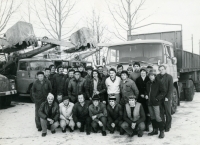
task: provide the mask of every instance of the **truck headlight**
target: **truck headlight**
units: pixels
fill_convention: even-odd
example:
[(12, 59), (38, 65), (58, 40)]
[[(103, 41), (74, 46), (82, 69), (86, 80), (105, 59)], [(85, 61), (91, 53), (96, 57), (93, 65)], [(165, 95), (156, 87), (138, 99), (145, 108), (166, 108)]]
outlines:
[(12, 83), (11, 87), (14, 91), (15, 88), (15, 85), (13, 84)]

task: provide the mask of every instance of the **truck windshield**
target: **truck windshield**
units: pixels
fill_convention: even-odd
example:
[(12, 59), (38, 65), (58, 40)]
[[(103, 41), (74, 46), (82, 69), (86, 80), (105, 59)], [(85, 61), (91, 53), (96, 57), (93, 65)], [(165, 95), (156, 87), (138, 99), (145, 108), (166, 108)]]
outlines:
[(31, 62), (30, 63), (30, 70), (41, 70), (42, 71), (46, 68), (53, 64), (53, 62), (47, 61), (33, 61)]
[(157, 63), (158, 60), (161, 60), (162, 63), (163, 55), (163, 45), (158, 43), (143, 43), (141, 44), (131, 44), (116, 46), (109, 47), (108, 50), (107, 62), (108, 64), (112, 63), (121, 62), (141, 61), (143, 61), (151, 63)]

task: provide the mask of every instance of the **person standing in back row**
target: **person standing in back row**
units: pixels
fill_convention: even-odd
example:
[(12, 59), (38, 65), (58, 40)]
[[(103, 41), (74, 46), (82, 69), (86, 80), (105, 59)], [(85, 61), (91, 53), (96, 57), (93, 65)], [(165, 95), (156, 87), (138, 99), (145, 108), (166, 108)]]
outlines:
[(119, 103), (120, 101), (120, 85), (121, 81), (120, 77), (116, 76), (116, 70), (113, 68), (112, 67), (109, 71), (110, 77), (107, 78), (105, 82), (107, 88), (108, 98), (109, 100), (109, 97), (114, 96), (116, 97), (116, 102)]
[[(164, 98), (161, 102), (160, 109), (161, 107), (161, 112), (162, 116), (161, 117), (165, 124), (165, 132), (169, 132), (171, 127), (172, 118), (171, 113), (171, 104), (173, 92), (173, 80), (172, 76), (167, 73), (166, 72), (166, 67), (164, 65), (160, 65), (159, 68), (160, 74), (157, 75), (156, 79), (157, 79), (163, 83), (164, 87), (165, 88), (167, 93), (166, 94), (164, 97)], [(166, 122), (165, 120), (165, 116), (166, 114)], [(164, 113), (165, 111), (165, 114)]]
[(38, 116), (38, 111), (42, 103), (46, 100), (47, 96), (52, 90), (51, 84), (49, 80), (44, 78), (44, 73), (42, 72), (38, 72), (37, 75), (37, 80), (33, 83), (32, 90), (32, 94), (34, 99), (35, 97), (35, 120), (36, 126), (38, 130), (38, 131), (42, 131), (42, 129), (39, 114)]
[(129, 78), (133, 80), (135, 82), (138, 77), (140, 76), (140, 63), (138, 62), (136, 62), (133, 64), (134, 70), (129, 76)]

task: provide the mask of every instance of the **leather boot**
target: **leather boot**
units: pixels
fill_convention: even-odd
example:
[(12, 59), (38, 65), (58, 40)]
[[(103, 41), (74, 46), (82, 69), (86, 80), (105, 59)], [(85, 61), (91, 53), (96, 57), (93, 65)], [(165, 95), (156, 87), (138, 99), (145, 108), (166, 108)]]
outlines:
[(157, 123), (155, 120), (152, 120), (152, 124), (153, 130), (152, 132), (148, 133), (148, 136), (157, 135), (158, 134), (158, 130)]

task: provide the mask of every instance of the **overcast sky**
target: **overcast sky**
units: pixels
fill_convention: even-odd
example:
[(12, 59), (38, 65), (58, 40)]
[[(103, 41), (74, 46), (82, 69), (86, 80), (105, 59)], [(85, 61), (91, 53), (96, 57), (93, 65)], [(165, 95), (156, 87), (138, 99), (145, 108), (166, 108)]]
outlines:
[[(200, 0), (146, 0), (145, 4), (142, 11), (139, 14), (140, 17), (144, 17), (150, 15), (152, 15), (144, 21), (138, 24), (136, 27), (150, 23), (168, 23), (183, 24), (183, 44), (184, 49), (191, 52), (192, 46), (191, 40), (191, 36), (193, 33), (194, 41), (194, 52), (199, 53), (200, 28)], [(82, 27), (86, 26), (86, 18), (91, 16), (91, 13), (93, 9), (101, 15), (103, 22), (111, 31), (115, 31), (114, 26), (113, 27), (114, 22), (108, 10), (106, 0), (78, 0), (77, 4), (74, 9), (74, 14), (67, 19), (67, 23), (71, 26), (75, 25), (78, 22), (77, 26), (75, 28), (72, 32)], [(28, 20), (25, 14), (27, 10), (27, 1), (23, 0), (23, 4), (21, 6), (19, 11), (17, 11), (10, 21), (6, 29), (15, 23), (19, 20)], [(173, 30), (180, 30), (180, 27), (175, 27), (157, 26), (153, 25), (144, 29), (138, 29), (133, 31), (134, 34), (141, 33), (160, 31)], [(33, 25), (35, 33), (37, 37), (41, 37), (47, 35), (48, 37), (48, 34), (40, 25), (37, 17), (35, 13), (31, 11), (31, 22)], [(107, 35), (112, 38), (111, 42), (117, 42), (121, 40), (115, 38), (115, 37), (108, 33)], [(35, 3), (33, 2), (36, 1), (38, 9), (42, 3), (38, 0), (30, 0), (31, 3)], [(113, 3), (117, 0), (107, 0), (107, 2)], [(126, 36), (125, 32), (119, 29), (122, 35)], [(20, 3), (20, 0), (16, 1)]]

